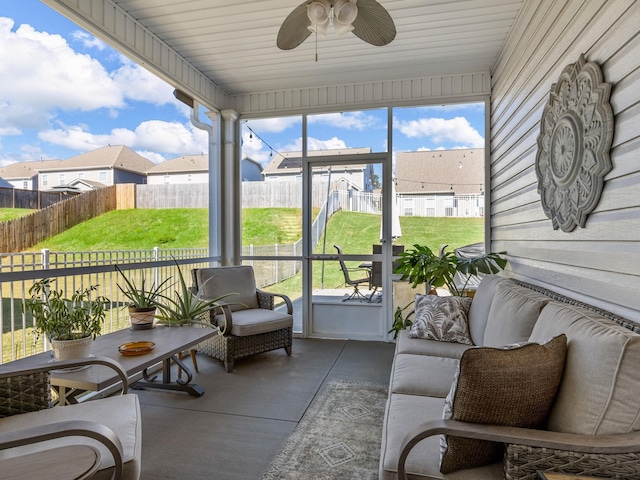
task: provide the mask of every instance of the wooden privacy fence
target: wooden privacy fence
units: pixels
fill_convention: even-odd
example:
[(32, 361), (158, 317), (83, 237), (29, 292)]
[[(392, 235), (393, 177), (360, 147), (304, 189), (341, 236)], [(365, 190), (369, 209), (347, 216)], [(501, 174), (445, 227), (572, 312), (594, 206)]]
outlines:
[(0, 187), (0, 208), (13, 208), (40, 209), (54, 204), (60, 202), (69, 197), (69, 194), (62, 192), (50, 192), (34, 190), (28, 190), (4, 187)]
[(136, 208), (131, 199), (132, 195), (127, 189), (132, 187), (129, 185), (115, 185), (86, 192), (50, 206), (23, 217), (0, 223), (0, 252), (11, 253), (23, 251), (52, 236), (60, 233), (80, 223), (117, 208)]

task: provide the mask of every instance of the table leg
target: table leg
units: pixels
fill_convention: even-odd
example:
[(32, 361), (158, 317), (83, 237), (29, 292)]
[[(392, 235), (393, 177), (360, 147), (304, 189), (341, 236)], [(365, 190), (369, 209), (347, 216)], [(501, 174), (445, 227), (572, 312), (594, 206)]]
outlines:
[(51, 386), (56, 392), (58, 396), (58, 400), (55, 406), (61, 406), (77, 404), (78, 403), (77, 396), (85, 392), (86, 391), (73, 388), (61, 386)]
[[(156, 377), (149, 378), (145, 369), (143, 376), (144, 380), (140, 380), (131, 386), (135, 389), (158, 389), (180, 391), (186, 392), (190, 395), (198, 397), (202, 396), (205, 392), (198, 384), (189, 384), (193, 378), (191, 370), (175, 355), (163, 360), (163, 367), (162, 365), (163, 374), (162, 383), (154, 381)], [(177, 378), (175, 382), (171, 382), (171, 375), (170, 368), (172, 359), (187, 375), (187, 380)]]

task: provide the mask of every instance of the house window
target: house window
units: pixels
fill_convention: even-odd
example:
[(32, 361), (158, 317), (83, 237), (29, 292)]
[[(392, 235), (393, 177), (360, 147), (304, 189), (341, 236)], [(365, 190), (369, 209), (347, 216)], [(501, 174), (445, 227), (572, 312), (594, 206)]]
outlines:
[(192, 181), (192, 176), (193, 175), (189, 174), (188, 175), (187, 181), (190, 182)]
[(99, 181), (104, 182), (108, 181), (107, 180), (107, 173), (106, 171), (103, 171), (99, 172)]
[(170, 176), (168, 175), (164, 175), (164, 184), (169, 184), (170, 182)]
[(26, 180), (24, 181), (23, 182), (23, 189), (26, 189), (24, 190), (28, 189), (28, 181)]
[(64, 185), (65, 181), (65, 175), (64, 173), (60, 173), (59, 176), (59, 185)]
[(48, 174), (42, 174), (42, 185), (43, 187), (48, 186)]

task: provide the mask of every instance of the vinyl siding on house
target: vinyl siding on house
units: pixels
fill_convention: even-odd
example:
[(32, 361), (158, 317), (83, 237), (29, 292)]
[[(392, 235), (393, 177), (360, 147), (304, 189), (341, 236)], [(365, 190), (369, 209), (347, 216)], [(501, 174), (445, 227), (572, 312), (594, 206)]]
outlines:
[[(492, 73), (493, 84), (491, 106), (491, 250), (509, 253), (509, 275), (564, 291), (640, 322), (639, 268), (640, 261), (640, 96), (640, 2), (629, 0), (603, 0), (569, 1), (544, 0), (528, 3), (497, 61)], [(584, 228), (577, 227), (572, 233), (553, 229), (541, 206), (535, 167), (540, 119), (551, 88), (567, 65), (576, 62), (582, 52), (588, 60), (600, 64), (605, 82), (612, 83), (611, 98), (615, 126), (611, 156), (613, 170), (606, 176), (602, 196), (594, 212), (590, 214)]]

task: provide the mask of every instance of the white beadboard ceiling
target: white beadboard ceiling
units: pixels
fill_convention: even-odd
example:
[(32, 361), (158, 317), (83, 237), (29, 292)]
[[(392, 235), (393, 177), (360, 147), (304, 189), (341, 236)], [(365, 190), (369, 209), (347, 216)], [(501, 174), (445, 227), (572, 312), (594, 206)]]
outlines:
[(396, 39), (388, 46), (378, 47), (368, 45), (350, 33), (338, 37), (331, 29), (327, 37), (319, 37), (317, 43), (318, 63), (315, 59), (316, 42), (314, 33), (295, 50), (283, 51), (276, 48), (276, 37), (282, 21), (302, 0), (115, 0), (116, 4), (171, 47), (225, 92), (230, 95), (279, 90), (427, 77), (432, 76), (490, 71), (521, 9), (526, 0), (379, 0), (394, 20), (397, 31)]

